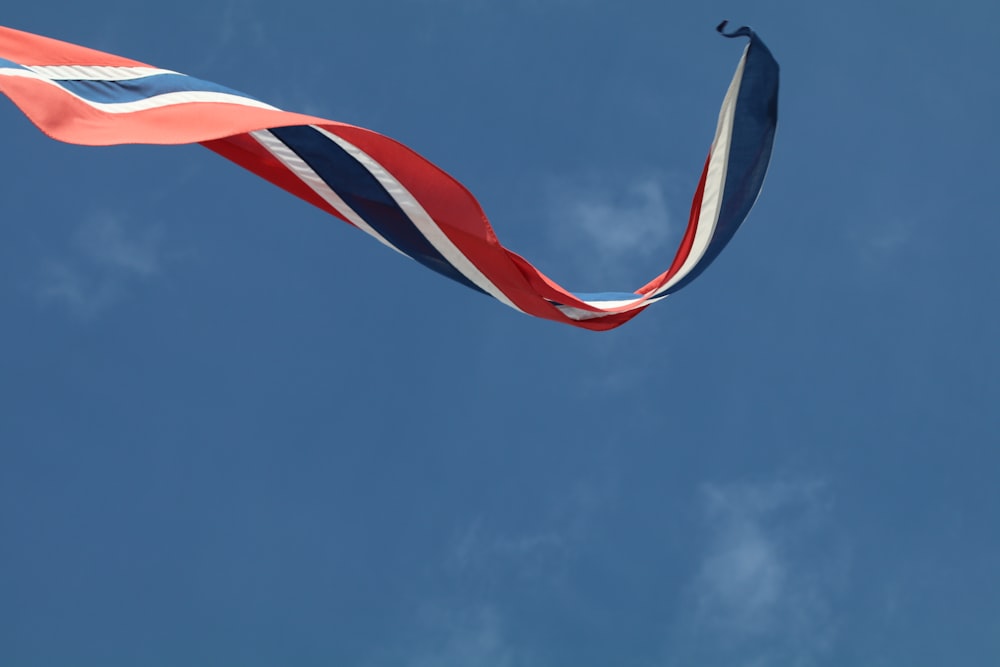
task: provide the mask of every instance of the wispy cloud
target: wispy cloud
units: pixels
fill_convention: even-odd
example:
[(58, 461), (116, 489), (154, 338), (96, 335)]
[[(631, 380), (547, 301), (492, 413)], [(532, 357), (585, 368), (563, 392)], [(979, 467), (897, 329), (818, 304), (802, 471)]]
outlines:
[(538, 664), (530, 651), (518, 646), (508, 633), (508, 625), (501, 614), (494, 606), (487, 604), (455, 605), (425, 604), (416, 611), (412, 628), (407, 634), (408, 640), (379, 645), (362, 664), (371, 667), (401, 666), (406, 667), (532, 667)]
[(890, 216), (868, 225), (863, 230), (857, 229), (851, 232), (851, 238), (858, 248), (861, 262), (868, 267), (883, 266), (886, 261), (903, 252), (911, 242), (918, 224), (914, 221), (908, 222), (898, 217)]
[[(597, 291), (608, 289), (631, 291), (665, 268), (670, 256), (663, 246), (672, 232), (671, 217), (662, 179), (648, 174), (619, 187), (611, 187), (604, 179), (590, 178), (581, 183), (554, 183), (550, 189), (551, 243), (561, 259), (565, 260), (591, 284), (586, 289)], [(659, 262), (649, 275), (636, 273), (654, 256)]]
[(815, 481), (784, 481), (761, 484), (706, 484), (701, 491), (708, 538), (686, 601), (691, 609), (674, 638), (686, 658), (715, 664), (744, 666), (777, 664), (804, 667), (816, 664), (831, 648), (837, 634), (832, 602), (846, 566), (842, 552), (821, 530), (830, 507), (829, 489)]
[(523, 576), (538, 576), (556, 569), (574, 539), (563, 526), (550, 526), (538, 532), (509, 535), (490, 529), (482, 516), (456, 534), (451, 551), (447, 557), (447, 565), (456, 574), (470, 574), (477, 577), (489, 577), (491, 573), (511, 572)]
[(778, 509), (793, 503), (812, 503), (815, 489), (813, 485), (776, 483), (763, 486), (732, 486), (706, 485), (703, 489), (705, 509), (710, 523), (711, 536), (709, 546), (702, 561), (696, 585), (699, 614), (705, 622), (723, 627), (740, 635), (758, 634), (771, 628), (787, 599), (790, 587), (789, 565), (782, 550), (782, 542), (788, 537), (780, 532), (788, 528), (776, 526), (769, 520)]
[(43, 261), (36, 289), (36, 296), (43, 302), (64, 306), (75, 316), (85, 319), (94, 318), (126, 295), (139, 283), (160, 274), (162, 264), (162, 234), (160, 228), (155, 226), (126, 225), (115, 215), (103, 212), (84, 221), (77, 230), (72, 249), (61, 257), (48, 259)]
[(458, 532), (445, 553), (444, 565), (447, 576), (456, 584), (449, 595), (428, 601), (418, 610), (413, 639), (382, 652), (383, 664), (403, 664), (412, 667), (529, 667), (540, 663), (537, 647), (518, 640), (516, 618), (509, 614), (498, 591), (520, 580), (534, 590), (544, 587), (558, 588), (576, 550), (590, 535), (595, 512), (600, 512), (615, 488), (605, 484), (581, 483), (573, 486), (540, 512), (541, 516), (534, 528), (513, 533), (503, 531), (486, 518), (479, 517)]
[(77, 237), (78, 244), (83, 253), (96, 265), (125, 274), (146, 277), (156, 274), (160, 269), (161, 230), (157, 227), (142, 227), (134, 225), (127, 229), (118, 217), (106, 213), (91, 218), (80, 227)]
[(580, 482), (569, 488), (548, 507), (540, 510), (538, 520), (532, 528), (513, 533), (501, 530), (484, 517), (478, 517), (456, 533), (446, 557), (446, 566), (455, 575), (468, 575), (480, 579), (503, 575), (544, 580), (549, 584), (560, 578), (577, 548), (591, 537), (594, 520), (616, 491), (615, 483)]
[(416, 648), (407, 664), (411, 667), (522, 667), (531, 663), (527, 655), (513, 646), (505, 635), (504, 624), (498, 612), (490, 606), (481, 606), (461, 610), (430, 607), (423, 611), (422, 620), (424, 642)]

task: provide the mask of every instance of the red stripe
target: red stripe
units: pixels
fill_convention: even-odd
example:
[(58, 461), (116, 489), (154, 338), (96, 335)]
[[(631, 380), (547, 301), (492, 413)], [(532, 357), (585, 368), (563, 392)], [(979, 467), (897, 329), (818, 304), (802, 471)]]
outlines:
[(221, 102), (184, 103), (140, 111), (121, 113), (108, 113), (95, 108), (57, 86), (33, 78), (0, 76), (0, 88), (42, 132), (57, 140), (83, 145), (111, 145), (129, 143), (160, 144), (181, 144), (202, 142), (271, 127), (308, 124), (328, 121), (290, 112), (262, 109)]
[[(370, 130), (353, 126), (339, 125), (323, 127), (356, 146), (382, 165), (391, 165), (391, 173), (414, 197), (456, 247), (498, 288), (519, 308), (532, 315), (562, 322), (570, 320), (534, 289), (529, 278), (500, 244), (481, 207), (471, 193), (452, 176), (403, 144)], [(559, 298), (573, 298), (563, 291)]]
[[(141, 111), (110, 113), (98, 110), (57, 86), (33, 78), (0, 76), (0, 87), (42, 132), (59, 141), (87, 145), (108, 145), (125, 143), (180, 144), (197, 142), (341, 220), (342, 216), (247, 133), (257, 130), (296, 125), (317, 125), (348, 140), (392, 172), (392, 176), (404, 185), (464, 256), (520, 309), (532, 315), (593, 330), (609, 330), (631, 319), (645, 308), (595, 310), (543, 274), (523, 258), (501, 246), (478, 201), (456, 179), (409, 148), (371, 130), (279, 110), (268, 110), (227, 103), (185, 103)], [(0, 55), (25, 65), (149, 66), (143, 63), (0, 26)], [(708, 167), (707, 162), (693, 204), (688, 227), (671, 268), (641, 289), (644, 295), (658, 288), (679, 271), (690, 252), (696, 232)], [(564, 315), (553, 303), (607, 315), (579, 321)]]
[(290, 125), (315, 124), (341, 136), (359, 147), (381, 164), (392, 164), (392, 175), (408, 189), (448, 237), (476, 267), (522, 311), (538, 317), (594, 329), (610, 328), (619, 318), (577, 321), (565, 315), (549, 301), (582, 309), (594, 310), (514, 253), (502, 247), (477, 201), (457, 180), (404, 145), (369, 130), (284, 111), (259, 109), (224, 103), (187, 103), (140, 111), (116, 114), (100, 111), (56, 86), (31, 78), (0, 76), (0, 87), (38, 128), (53, 139), (81, 145), (109, 145), (126, 143), (165, 144), (199, 143), (343, 221), (343, 217), (247, 134), (254, 130)]
[(673, 261), (668, 270), (638, 290), (641, 294), (649, 294), (662, 286), (674, 276), (680, 269), (689, 256), (698, 227), (704, 192), (711, 155), (711, 152), (707, 159), (697, 188), (692, 203), (689, 218), (689, 222), (683, 238)]
[[(615, 312), (614, 308), (597, 310), (557, 284), (520, 256), (502, 246), (477, 200), (458, 180), (408, 147), (388, 137), (357, 126), (339, 125), (334, 128), (325, 128), (349, 141), (383, 165), (392, 165), (391, 173), (420, 203), (445, 234), (482, 273), (520, 308), (530, 314), (547, 319), (593, 328), (605, 328), (596, 322), (584, 324), (565, 315), (552, 302), (593, 312)], [(625, 319), (632, 318), (637, 311)]]

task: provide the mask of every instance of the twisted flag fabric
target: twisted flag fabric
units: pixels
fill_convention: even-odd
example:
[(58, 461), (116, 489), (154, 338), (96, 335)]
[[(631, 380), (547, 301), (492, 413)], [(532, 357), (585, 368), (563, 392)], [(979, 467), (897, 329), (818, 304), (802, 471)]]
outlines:
[(665, 272), (634, 292), (571, 293), (499, 242), (479, 203), (457, 180), (406, 146), (368, 129), (283, 110), (224, 86), (103, 52), (0, 26), (0, 88), (44, 134), (61, 141), (84, 145), (199, 143), (332, 215), (364, 231), (383, 244), (444, 275), (524, 313), (593, 330), (605, 330), (620, 326), (651, 304), (686, 286), (715, 259), (746, 217), (759, 194), (771, 154), (777, 118), (778, 65), (760, 38), (746, 26), (726, 34), (724, 22), (717, 30), (726, 36), (750, 38), (722, 103), (715, 135), (692, 202), (689, 222), (673, 262)]

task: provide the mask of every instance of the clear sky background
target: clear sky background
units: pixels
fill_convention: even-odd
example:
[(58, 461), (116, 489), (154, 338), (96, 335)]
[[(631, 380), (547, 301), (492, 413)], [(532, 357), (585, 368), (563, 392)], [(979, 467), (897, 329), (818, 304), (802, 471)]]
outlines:
[(640, 667), (983, 666), (1000, 665), (1000, 331), (997, 209), (1000, 13), (995, 2), (619, 2), (588, 0), (369, 0), (290, 3), (96, 0), (6, 5), (0, 22), (214, 80), (285, 108), (370, 127), (407, 143), (458, 177), (480, 198), (501, 239), (572, 290), (634, 289), (667, 266), (679, 239), (722, 98), (744, 44), (713, 33), (721, 18), (756, 27), (783, 67), (779, 127), (771, 171), (758, 205), (721, 258), (692, 285), (614, 332), (593, 333), (526, 317), (428, 271), (198, 146), (90, 148), (62, 145), (43, 136), (5, 99), (0, 108), (0, 664), (14, 666)]

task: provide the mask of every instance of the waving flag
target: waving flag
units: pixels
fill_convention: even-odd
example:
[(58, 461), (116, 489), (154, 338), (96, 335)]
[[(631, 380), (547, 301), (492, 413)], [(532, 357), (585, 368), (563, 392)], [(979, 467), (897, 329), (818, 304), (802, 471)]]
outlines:
[(635, 292), (573, 293), (558, 285), (520, 256), (501, 245), (478, 202), (457, 180), (407, 147), (372, 130), (282, 110), (224, 86), (91, 49), (0, 26), (0, 89), (47, 135), (61, 141), (83, 145), (199, 143), (368, 234), (389, 247), (454, 280), (531, 315), (596, 330), (612, 329), (689, 283), (715, 259), (743, 221), (758, 196), (770, 158), (777, 118), (778, 65), (759, 37), (746, 26), (724, 36), (750, 38), (722, 104), (715, 136), (693, 200), (688, 226), (670, 268)]

